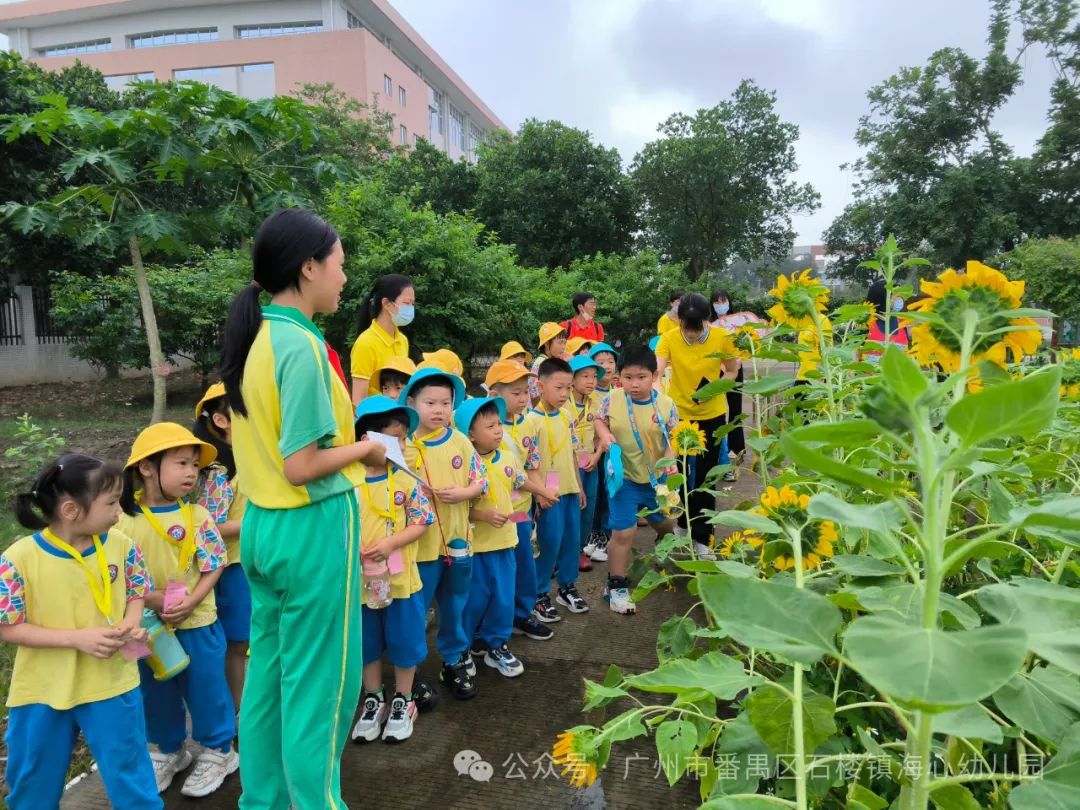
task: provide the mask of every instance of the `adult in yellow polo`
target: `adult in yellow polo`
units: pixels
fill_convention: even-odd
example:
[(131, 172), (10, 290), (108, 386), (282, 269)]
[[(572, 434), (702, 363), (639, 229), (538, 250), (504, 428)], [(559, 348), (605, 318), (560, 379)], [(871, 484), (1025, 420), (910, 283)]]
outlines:
[(412, 323), (415, 313), (415, 292), (411, 278), (400, 274), (388, 274), (377, 279), (370, 294), (361, 304), (359, 318), (361, 331), (350, 352), (353, 404), (357, 404), (367, 396), (381, 393), (376, 383), (377, 371), (393, 357), (408, 357), (409, 341), (400, 328)]
[[(362, 462), (382, 463), (383, 449), (369, 441), (355, 442), (350, 394), (329, 363), (323, 335), (311, 320), (316, 314), (336, 311), (345, 282), (342, 247), (334, 228), (314, 214), (298, 209), (284, 209), (270, 216), (261, 226), (253, 244), (253, 282), (238, 295), (230, 309), (223, 346), (222, 375), (232, 415), (233, 453), (249, 501), (242, 523), (240, 556), (252, 593), (250, 661), (240, 722), (242, 794), (239, 806), (245, 810), (322, 810), (345, 808), (340, 796), (340, 758), (358, 698), (362, 666), (360, 614), (360, 520), (354, 488), (363, 478)], [(262, 292), (270, 297), (269, 305), (259, 307)]]
[[(679, 326), (662, 334), (657, 345), (658, 376), (662, 377), (666, 368), (671, 369), (667, 393), (675, 403), (680, 418), (698, 423), (706, 438), (706, 452), (692, 460), (692, 469), (689, 475), (691, 488), (702, 486), (707, 473), (716, 465), (729, 463), (729, 459), (721, 457), (721, 449), (727, 444), (714, 436), (715, 431), (726, 424), (727, 405), (725, 395), (720, 395), (699, 401), (694, 398), (694, 393), (709, 383), (719, 379), (735, 379), (738, 372), (737, 354), (730, 335), (726, 330), (711, 325), (712, 310), (708, 300), (699, 293), (686, 293), (678, 303)], [(702, 510), (715, 507), (715, 498), (706, 492), (695, 492), (690, 495), (688, 514), (694, 518), (690, 532), (700, 554), (706, 553), (711, 527), (701, 516)]]

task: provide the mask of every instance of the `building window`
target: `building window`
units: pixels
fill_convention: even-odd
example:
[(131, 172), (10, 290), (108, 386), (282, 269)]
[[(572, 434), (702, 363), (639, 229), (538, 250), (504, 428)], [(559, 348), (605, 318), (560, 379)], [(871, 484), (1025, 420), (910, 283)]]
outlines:
[(393, 87), (392, 79), (388, 75), (384, 75), (384, 91), (387, 98), (388, 99), (392, 97), (392, 93)]
[(219, 40), (218, 28), (204, 28), (162, 31), (138, 34), (129, 37), (129, 41), (132, 48), (145, 48), (214, 41)]
[(443, 102), (443, 94), (433, 88), (430, 88), (429, 101), (429, 134), (433, 140), (435, 135), (442, 135), (444, 130), (442, 110)]
[(148, 72), (141, 72), (134, 75), (134, 80), (139, 81), (155, 81), (156, 79), (155, 74), (152, 70)]
[(44, 57), (57, 56), (63, 56), (112, 50), (110, 38), (101, 39), (51, 46), (37, 50), (37, 54)]
[(406, 125), (401, 125), (399, 128), (400, 141), (401, 145), (408, 145), (408, 133)]
[(179, 80), (194, 80), (217, 77), (221, 75), (221, 68), (217, 67), (202, 67), (204, 68), (182, 69), (174, 70), (173, 75), (174, 79)]
[(483, 141), (483, 132), (476, 126), (470, 123), (469, 134), (468, 151), (475, 155), (479, 144)]
[(350, 29), (361, 29), (365, 27), (360, 19), (352, 12), (347, 10), (347, 27)]
[(242, 39), (268, 37), (298, 34), (316, 33), (324, 30), (322, 21), (309, 21), (307, 22), (273, 23), (256, 25), (236, 26), (236, 37)]
[(247, 64), (241, 65), (241, 72), (247, 73), (264, 72), (270, 72), (274, 70), (274, 63), (253, 63), (251, 64)]
[(402, 86), (399, 85), (398, 92), (399, 103), (402, 107), (406, 106), (406, 89)]
[(456, 146), (462, 151), (466, 151), (466, 135), (464, 115), (451, 104), (449, 106), (450, 130), (450, 143)]

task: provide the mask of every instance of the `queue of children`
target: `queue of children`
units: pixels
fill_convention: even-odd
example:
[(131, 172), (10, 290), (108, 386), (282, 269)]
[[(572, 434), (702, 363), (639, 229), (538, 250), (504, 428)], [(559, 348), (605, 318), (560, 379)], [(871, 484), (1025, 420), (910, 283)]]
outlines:
[[(536, 358), (520, 342), (509, 341), (486, 373), (486, 397), (467, 398), (461, 360), (448, 348), (425, 354), (419, 367), (401, 355), (384, 357), (356, 388), (355, 437), (396, 445), (407, 470), (385, 460), (365, 462), (356, 492), (360, 523), (362, 684), (353, 741), (403, 742), (412, 736), (418, 713), (434, 706), (438, 691), (416, 678), (417, 667), (429, 656), (424, 614), (437, 605), (436, 649), (443, 663), (438, 679), (456, 699), (477, 696), (477, 660), (506, 678), (520, 677), (528, 665), (510, 649), (514, 636), (548, 641), (563, 611), (579, 615), (591, 609), (576, 587), (578, 573), (607, 560), (606, 602), (616, 613), (635, 613), (627, 579), (631, 542), (642, 508), (659, 535), (673, 528), (656, 506), (657, 460), (671, 455), (669, 432), (679, 420), (673, 401), (656, 390), (657, 360), (647, 347), (616, 348), (581, 337), (566, 339), (563, 325), (545, 322), (539, 330)], [(0, 640), (18, 645), (9, 703), (7, 780), (13, 809), (57, 805), (78, 729), (86, 738), (114, 807), (160, 808), (160, 793), (195, 762), (180, 791), (191, 798), (212, 794), (238, 766), (236, 742), (252, 623), (252, 594), (241, 558), (247, 482), (238, 478), (232, 454), (232, 418), (224, 384), (211, 385), (196, 407), (193, 431), (174, 423), (157, 423), (138, 434), (125, 466), (70, 453), (47, 465), (17, 502), (16, 516), (32, 532), (0, 555)], [(392, 695), (381, 679), (384, 656), (394, 669)]]

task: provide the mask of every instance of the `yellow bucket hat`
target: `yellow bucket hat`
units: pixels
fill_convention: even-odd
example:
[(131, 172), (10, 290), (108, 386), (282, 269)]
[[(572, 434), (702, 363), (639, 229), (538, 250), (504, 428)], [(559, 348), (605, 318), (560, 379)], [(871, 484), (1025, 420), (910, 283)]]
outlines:
[(540, 326), (539, 333), (539, 341), (538, 345), (542, 347), (547, 343), (559, 335), (566, 331), (560, 324), (553, 322), (546, 322)]
[(384, 370), (392, 370), (397, 371), (411, 377), (415, 373), (417, 366), (409, 357), (397, 356), (390, 358), (377, 369), (372, 379), (371, 384), (376, 388), (381, 388), (381, 375)]
[(525, 363), (531, 363), (533, 359), (533, 355), (529, 352), (517, 341), (509, 341), (502, 346), (499, 359), (503, 361), (507, 360), (516, 355), (521, 354), (525, 355)]
[(577, 354), (584, 346), (594, 344), (596, 341), (584, 337), (578, 336), (568, 339), (566, 346), (566, 352), (572, 356)]
[(423, 361), (417, 368), (436, 368), (447, 373), (453, 374), (459, 377), (463, 376), (463, 364), (458, 355), (451, 350), (443, 348), (431, 353), (423, 353)]
[(208, 402), (226, 396), (226, 390), (223, 382), (217, 382), (210, 386), (206, 391), (195, 407), (195, 417), (197, 421), (203, 414), (203, 408)]
[(485, 383), (488, 387), (498, 384), (509, 384), (525, 377), (536, 377), (536, 374), (517, 361), (509, 360), (499, 360), (491, 365), (486, 375)]
[(200, 468), (206, 467), (216, 459), (217, 451), (215, 447), (196, 438), (187, 428), (173, 422), (161, 422), (144, 429), (135, 440), (131, 453), (125, 467), (132, 467), (140, 461), (170, 449), (192, 446), (199, 448), (199, 462)]

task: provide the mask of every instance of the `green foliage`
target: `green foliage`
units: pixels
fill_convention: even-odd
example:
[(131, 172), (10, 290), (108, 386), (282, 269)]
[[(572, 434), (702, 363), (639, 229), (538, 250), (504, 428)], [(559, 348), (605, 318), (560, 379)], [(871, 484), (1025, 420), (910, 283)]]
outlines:
[(319, 133), (319, 139), (314, 151), (325, 159), (337, 162), (344, 169), (378, 165), (392, 155), (397, 154), (388, 136), (394, 118), (376, 105), (365, 103), (351, 97), (331, 83), (303, 83), (294, 95), (307, 105), (307, 111)]
[(389, 159), (371, 167), (369, 173), (383, 180), (389, 193), (407, 196), (416, 206), (430, 205), (436, 213), (444, 214), (452, 212), (465, 213), (474, 208), (477, 189), (477, 172), (464, 158), (454, 162), (442, 151), (423, 139), (419, 139), (414, 149), (396, 152)]
[(1010, 276), (1025, 281), (1025, 295), (1029, 301), (1054, 313), (1058, 317), (1057, 328), (1064, 333), (1063, 323), (1071, 323), (1070, 342), (1077, 343), (1077, 330), (1080, 325), (1080, 237), (1067, 240), (1058, 238), (1025, 240), (1010, 251), (995, 258), (992, 263), (1008, 272)]
[(507, 133), (494, 133), (488, 144), (480, 145), (475, 202), (476, 214), (503, 242), (515, 245), (522, 264), (552, 268), (569, 265), (573, 260), (597, 253), (626, 253), (637, 225), (635, 196), (621, 166), (619, 152), (594, 143), (589, 133), (554, 121), (528, 119), (513, 138)]
[[(217, 251), (208, 254), (197, 249), (185, 264), (170, 266), (147, 266), (147, 277), (158, 318), (163, 354), (169, 361), (190, 360), (206, 378), (213, 374), (219, 362), (222, 331), (231, 301), (250, 278), (250, 258), (238, 251)], [(137, 325), (140, 317), (133, 270), (124, 267), (117, 275), (91, 278), (69, 273), (61, 274), (53, 288), (53, 317), (71, 334), (80, 336), (70, 347), (73, 355), (113, 374), (121, 368), (147, 368), (150, 361), (147, 346)]]
[(797, 125), (782, 121), (775, 111), (775, 96), (745, 79), (730, 99), (692, 115), (677, 113), (658, 127), (662, 138), (646, 145), (631, 165), (634, 184), (645, 203), (644, 223), (647, 243), (670, 261), (686, 261), (690, 278), (695, 280), (708, 271), (723, 268), (732, 257), (782, 256), (788, 253), (795, 234), (791, 224), (792, 214), (809, 213), (818, 208), (818, 194), (808, 185), (799, 185), (790, 178), (797, 168), (794, 144), (799, 134)]
[(33, 422), (29, 414), (23, 414), (15, 420), (16, 424), (12, 445), (5, 450), (4, 455), (5, 460), (3, 480), (4, 484), (0, 486), (0, 499), (7, 505), (17, 492), (27, 489), (27, 485), (38, 473), (48, 461), (55, 457), (67, 442), (54, 430), (46, 430), (39, 425)]

